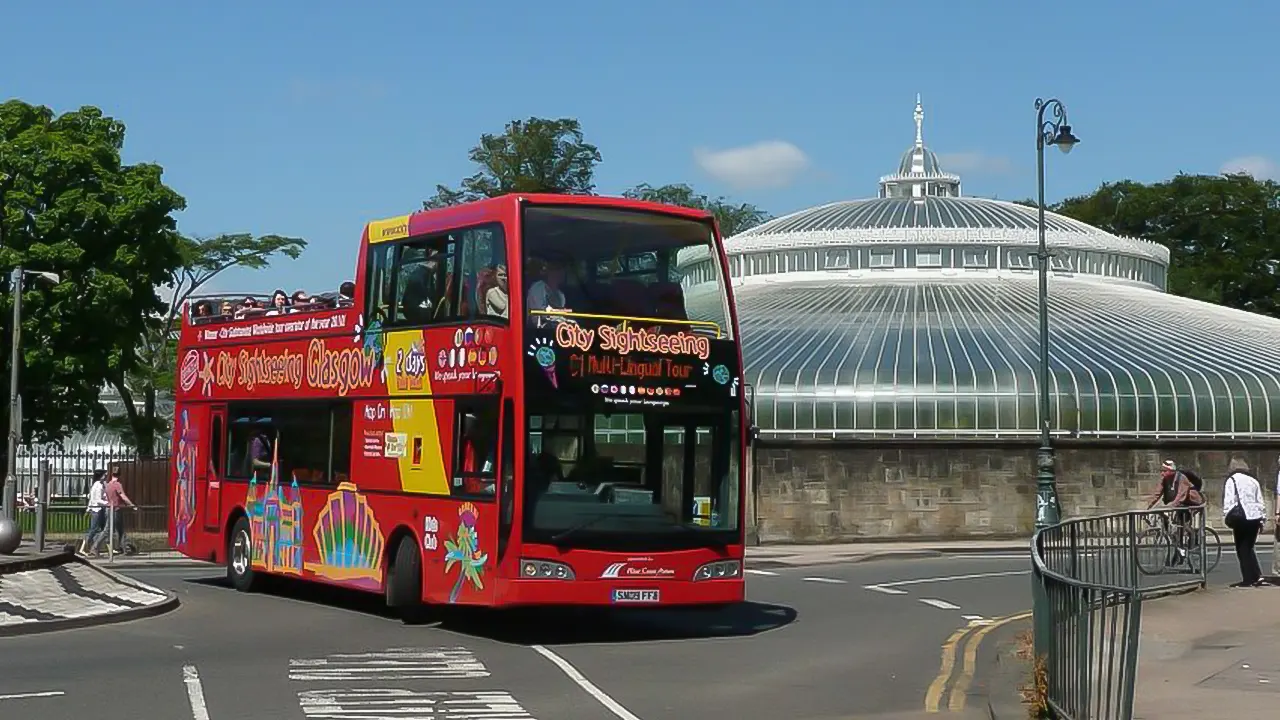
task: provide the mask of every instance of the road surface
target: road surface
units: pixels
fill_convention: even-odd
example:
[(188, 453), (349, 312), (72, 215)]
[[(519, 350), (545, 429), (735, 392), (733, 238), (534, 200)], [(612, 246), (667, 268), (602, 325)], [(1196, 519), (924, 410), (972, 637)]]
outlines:
[[(1030, 608), (1029, 560), (1018, 553), (751, 570), (747, 606), (721, 613), (669, 612), (602, 617), (581, 613), (448, 613), (435, 623), (409, 627), (385, 613), (376, 598), (286, 584), (261, 594), (241, 595), (222, 584), (220, 570), (205, 566), (130, 570), (129, 575), (180, 594), (183, 607), (164, 616), (125, 624), (0, 641), (0, 717), (117, 720), (157, 717), (209, 720), (337, 718), (410, 718), (526, 720), (644, 720), (704, 718), (825, 720), (922, 717), (928, 697), (964, 696), (980, 683), (981, 669), (955, 651), (950, 671), (940, 678), (942, 650), (959, 630), (1020, 614)], [(1238, 579), (1229, 549), (1212, 581), (1219, 585)]]

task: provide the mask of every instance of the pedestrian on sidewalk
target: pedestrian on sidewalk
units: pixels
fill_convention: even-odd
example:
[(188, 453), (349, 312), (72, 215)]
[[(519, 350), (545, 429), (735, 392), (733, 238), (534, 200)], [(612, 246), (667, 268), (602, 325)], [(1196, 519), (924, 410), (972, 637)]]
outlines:
[(1243, 580), (1231, 587), (1257, 587), (1265, 584), (1255, 547), (1266, 516), (1266, 508), (1260, 484), (1249, 472), (1248, 465), (1242, 460), (1233, 458), (1229, 466), (1228, 475), (1224, 485), (1223, 503), (1224, 523), (1232, 530), (1235, 548)]
[(88, 492), (88, 499), (86, 511), (89, 516), (89, 525), (88, 530), (81, 543), (80, 554), (87, 555), (91, 544), (95, 537), (106, 529), (106, 515), (104, 511), (107, 506), (107, 501), (105, 493), (105, 470), (99, 469), (94, 471), (93, 479)]
[(115, 535), (113, 548), (122, 549), (124, 537), (123, 515), (121, 511), (124, 507), (135, 508), (137, 507), (124, 491), (119, 475), (119, 468), (114, 466), (110, 470), (110, 480), (105, 484), (104, 492), (108, 507), (107, 511), (111, 513), (110, 519), (110, 526), (102, 529), (91, 544), (89, 551), (89, 555), (97, 555), (103, 539), (105, 539), (110, 531)]

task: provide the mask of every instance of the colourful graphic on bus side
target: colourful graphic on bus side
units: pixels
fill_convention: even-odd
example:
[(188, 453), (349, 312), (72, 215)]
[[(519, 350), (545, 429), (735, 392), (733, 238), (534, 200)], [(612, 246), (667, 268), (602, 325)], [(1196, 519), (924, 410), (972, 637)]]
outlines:
[(339, 484), (336, 490), (329, 495), (315, 522), (313, 534), (319, 553), (319, 562), (307, 564), (306, 569), (321, 577), (373, 590), (380, 588), (382, 579), (382, 558), (385, 541), (373, 511), (353, 483), (345, 482)]
[(456, 564), (458, 568), (458, 576), (449, 596), (449, 603), (456, 603), (468, 580), (476, 590), (482, 590), (484, 567), (488, 559), (488, 554), (481, 551), (477, 528), (478, 510), (472, 502), (463, 502), (458, 510), (459, 522), (454, 539), (445, 541), (446, 555), (445, 574), (449, 573)]
[(195, 473), (199, 442), (198, 429), (190, 423), (189, 410), (184, 408), (181, 413), (179, 424), (179, 437), (175, 462), (177, 474), (174, 491), (175, 545), (180, 548), (187, 546), (189, 529), (194, 521), (196, 509), (195, 486)]
[(252, 539), (251, 562), (256, 569), (300, 576), (303, 568), (303, 554), (304, 542), (303, 529), (304, 517), (300, 491), (296, 479), (292, 481), (288, 497), (280, 483), (278, 441), (273, 446), (273, 455), (270, 478), (260, 498), (257, 477), (250, 480), (246, 498), (246, 507), (250, 525), (250, 535)]

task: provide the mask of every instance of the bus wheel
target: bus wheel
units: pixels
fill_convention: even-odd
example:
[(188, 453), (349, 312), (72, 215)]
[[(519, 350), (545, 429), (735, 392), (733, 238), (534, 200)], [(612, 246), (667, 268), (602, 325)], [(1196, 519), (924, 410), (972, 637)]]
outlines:
[(252, 567), (251, 561), (252, 547), (248, 519), (242, 516), (236, 522), (228, 542), (227, 563), (227, 575), (229, 583), (237, 590), (243, 592), (250, 592), (256, 587), (258, 578)]
[(405, 620), (415, 620), (421, 616), (422, 604), (422, 575), (421, 554), (413, 537), (404, 537), (398, 545), (391, 565), (386, 587), (386, 602), (389, 607), (395, 608)]

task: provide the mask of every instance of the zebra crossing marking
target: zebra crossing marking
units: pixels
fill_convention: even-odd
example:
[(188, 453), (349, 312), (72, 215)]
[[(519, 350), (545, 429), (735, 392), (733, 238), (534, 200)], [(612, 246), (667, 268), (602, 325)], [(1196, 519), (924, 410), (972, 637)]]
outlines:
[(322, 720), (536, 720), (507, 691), (416, 691), (405, 689), (358, 688), (354, 689), (310, 690), (299, 693), (299, 705), (308, 719)]
[(393, 648), (378, 652), (338, 653), (315, 659), (289, 659), (289, 679), (293, 681), (328, 682), (366, 680), (442, 680), (487, 678), (492, 674), (475, 655), (464, 647), (442, 647), (438, 648)]

